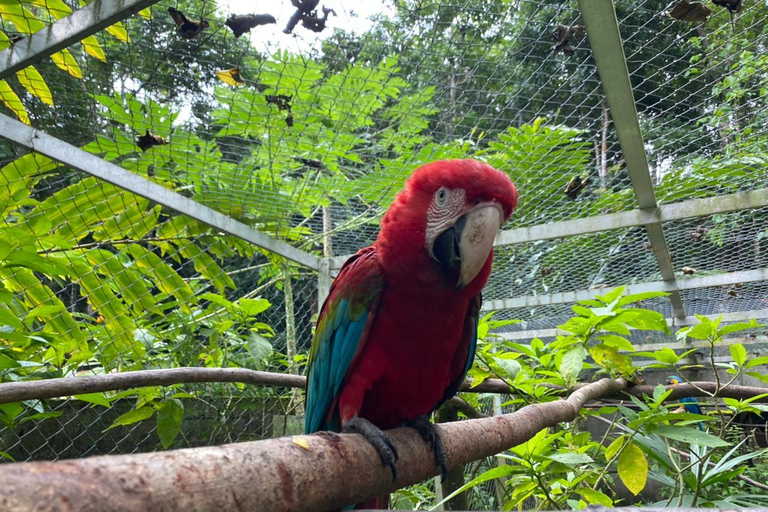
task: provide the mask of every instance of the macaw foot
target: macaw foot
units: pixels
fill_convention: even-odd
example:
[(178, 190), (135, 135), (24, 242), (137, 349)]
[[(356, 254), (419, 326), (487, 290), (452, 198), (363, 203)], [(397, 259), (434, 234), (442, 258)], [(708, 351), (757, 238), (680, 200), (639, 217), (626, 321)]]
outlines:
[(437, 429), (427, 416), (420, 416), (414, 420), (410, 420), (403, 423), (403, 426), (414, 428), (420, 435), (430, 446), (434, 452), (436, 465), (441, 469), (442, 477), (441, 481), (445, 481), (448, 472), (447, 465), (447, 460), (443, 444)]
[(399, 456), (396, 448), (391, 438), (377, 427), (367, 420), (363, 418), (355, 416), (344, 425), (342, 429), (342, 433), (357, 433), (362, 435), (377, 451), (381, 459), (383, 464), (389, 466), (392, 472), (393, 478), (393, 482), (397, 480), (396, 462)]

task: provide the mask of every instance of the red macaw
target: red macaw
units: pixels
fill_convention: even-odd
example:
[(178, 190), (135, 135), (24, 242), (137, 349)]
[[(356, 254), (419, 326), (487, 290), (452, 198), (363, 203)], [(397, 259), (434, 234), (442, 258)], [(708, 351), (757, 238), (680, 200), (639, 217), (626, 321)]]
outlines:
[(415, 171), (382, 219), (380, 232), (374, 244), (361, 250), (344, 263), (320, 312), (309, 359), (305, 428), (306, 434), (324, 430), (360, 433), (375, 447), (396, 478), (397, 449), (383, 430), (403, 425), (415, 427), (433, 448), (438, 466), (446, 473), (445, 456), (439, 436), (427, 416), (457, 392), (474, 359), (482, 290), (491, 272), (494, 239), (501, 225), (508, 219), (517, 203), (517, 191), (508, 176), (486, 164), (471, 159), (432, 162)]

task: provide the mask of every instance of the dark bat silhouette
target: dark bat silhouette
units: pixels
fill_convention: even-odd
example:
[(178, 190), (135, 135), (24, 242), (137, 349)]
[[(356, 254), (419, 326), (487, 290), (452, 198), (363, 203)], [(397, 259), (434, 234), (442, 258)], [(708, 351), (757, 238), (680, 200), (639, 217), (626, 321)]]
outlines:
[(304, 15), (311, 15), (319, 3), (319, 0), (291, 0), (292, 5), (297, 9), (292, 15), (283, 31), (285, 34), (290, 34)]
[(172, 7), (168, 7), (168, 11), (175, 23), (177, 28), (177, 32), (182, 38), (191, 40), (193, 39), (209, 26), (208, 20), (202, 19), (198, 22), (190, 21), (184, 14), (184, 13)]
[(145, 135), (139, 136), (136, 142), (137, 146), (144, 152), (153, 147), (159, 145), (165, 145), (169, 143), (167, 139), (154, 134), (147, 129)]
[(686, 0), (679, 0), (668, 13), (670, 17), (681, 21), (694, 23), (697, 22), (705, 22), (712, 11), (705, 5), (699, 2), (689, 2)]
[(589, 182), (589, 177), (583, 178), (577, 175), (572, 178), (567, 185), (565, 191), (566, 196), (571, 200), (575, 200), (583, 191)]
[(276, 23), (276, 18), (269, 14), (248, 14), (244, 15), (233, 15), (229, 17), (225, 23), (233, 32), (236, 38), (258, 26)]

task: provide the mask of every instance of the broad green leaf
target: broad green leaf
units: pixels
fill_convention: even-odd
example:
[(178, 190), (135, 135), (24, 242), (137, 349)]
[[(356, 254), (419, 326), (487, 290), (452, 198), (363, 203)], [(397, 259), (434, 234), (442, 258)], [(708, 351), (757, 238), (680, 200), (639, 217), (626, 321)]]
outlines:
[(625, 438), (623, 435), (618, 437), (606, 448), (605, 455), (606, 461), (610, 461), (619, 451), (622, 447), (624, 443)]
[(123, 42), (130, 42), (130, 38), (124, 26), (121, 22), (118, 22), (110, 26), (105, 29), (108, 33), (115, 37), (119, 40)]
[(35, 414), (23, 418), (17, 423), (20, 425), (28, 422), (35, 421), (41, 421), (46, 419), (60, 417), (63, 413), (63, 411), (48, 411)]
[(682, 358), (679, 356), (671, 349), (667, 347), (663, 347), (663, 348), (657, 351), (653, 352), (638, 352), (634, 355), (642, 357), (650, 357), (659, 361), (666, 364), (672, 365), (678, 362)]
[(116, 419), (105, 431), (106, 431), (119, 426), (127, 426), (144, 420), (149, 418), (156, 413), (156, 409), (149, 405), (144, 405), (136, 409), (134, 409), (123, 414)]
[(752, 319), (748, 322), (735, 323), (724, 326), (718, 332), (719, 336), (724, 336), (736, 332), (744, 330), (747, 330), (763, 326), (754, 319)]
[(271, 304), (268, 300), (264, 299), (252, 299), (242, 298), (244, 299), (239, 299), (237, 303), (243, 313), (247, 317), (252, 317), (257, 315), (269, 308)]
[(560, 372), (567, 385), (571, 386), (575, 383), (582, 368), (587, 355), (587, 351), (581, 343), (564, 354), (560, 362)]
[(21, 364), (17, 361), (1, 353), (0, 354), (0, 370), (3, 370), (21, 367)]
[(168, 449), (179, 434), (184, 416), (184, 406), (181, 400), (177, 399), (167, 399), (162, 402), (157, 410), (157, 432), (164, 449)]
[(672, 390), (673, 389), (667, 390), (663, 384), (659, 384), (654, 388), (653, 393), (653, 401), (658, 404), (664, 401), (665, 398), (671, 394)]
[(635, 352), (635, 347), (624, 337), (612, 334), (603, 335), (597, 336), (597, 339), (601, 340), (605, 344), (616, 348), (620, 350)]
[(88, 54), (97, 59), (103, 62), (106, 62), (106, 56), (97, 39), (93, 36), (89, 36), (80, 41), (84, 49)]
[(612, 303), (622, 295), (625, 289), (623, 285), (607, 292), (604, 296), (597, 296), (596, 298), (608, 305)]
[(625, 446), (620, 455), (618, 461), (618, 475), (629, 491), (636, 495), (644, 489), (647, 481), (648, 471), (648, 466), (646, 458), (641, 448), (637, 446), (634, 442), (630, 442)]
[(580, 495), (591, 505), (601, 505), (605, 507), (613, 507), (613, 502), (610, 497), (599, 491), (585, 487), (575, 489), (575, 492)]
[(758, 357), (750, 360), (746, 363), (745, 367), (748, 368), (752, 368), (756, 366), (764, 365), (768, 364), (768, 356), (761, 356), (763, 357)]
[(505, 464), (493, 468), (479, 475), (475, 478), (468, 482), (452, 493), (444, 498), (443, 501), (435, 505), (435, 507), (451, 499), (457, 495), (480, 484), (494, 479), (501, 478), (512, 475), (517, 471), (513, 465)]
[(105, 394), (101, 392), (94, 392), (96, 393), (91, 393), (76, 395), (74, 397), (75, 399), (83, 401), (109, 408), (111, 405), (110, 401), (106, 398)]
[(740, 366), (743, 366), (747, 358), (747, 352), (745, 348), (742, 344), (738, 343), (734, 343), (729, 346), (730, 352), (733, 359), (736, 364)]
[(258, 369), (264, 368), (268, 359), (271, 355), (274, 349), (267, 339), (260, 335), (252, 332), (248, 337), (247, 348)]
[(558, 462), (568, 465), (572, 465), (587, 464), (594, 462), (592, 458), (585, 453), (554, 453), (556, 454), (547, 455), (546, 458)]
[(631, 294), (620, 298), (617, 303), (617, 307), (619, 307), (636, 302), (658, 297), (661, 297), (669, 295), (667, 292), (642, 292), (644, 293)]
[(499, 366), (496, 370), (500, 369), (507, 375), (502, 375), (501, 377), (512, 380), (514, 380), (519, 372), (523, 369), (519, 362), (511, 358), (499, 357), (494, 357), (493, 360)]
[(44, 103), (50, 106), (54, 106), (53, 98), (50, 89), (41, 74), (32, 66), (28, 66), (17, 73), (17, 77), (21, 85), (31, 94), (39, 98)]
[(235, 311), (235, 305), (231, 302), (220, 295), (212, 293), (205, 293), (198, 296), (203, 300), (207, 300), (219, 306), (223, 307), (229, 311)]
[(150, 8), (146, 8), (139, 11), (138, 14), (142, 17), (147, 20), (151, 20), (151, 12)]
[(695, 444), (700, 446), (713, 447), (725, 447), (731, 444), (718, 437), (700, 430), (676, 425), (665, 425), (657, 428), (654, 433), (664, 437), (688, 444)]
[(56, 66), (63, 70), (68, 72), (72, 76), (78, 79), (82, 79), (83, 77), (81, 69), (79, 65), (72, 55), (66, 48), (60, 51), (51, 55), (51, 58)]
[(5, 80), (0, 80), (0, 100), (5, 104), (7, 108), (13, 112), (20, 121), (26, 124), (30, 124), (29, 117), (25, 108), (20, 99)]

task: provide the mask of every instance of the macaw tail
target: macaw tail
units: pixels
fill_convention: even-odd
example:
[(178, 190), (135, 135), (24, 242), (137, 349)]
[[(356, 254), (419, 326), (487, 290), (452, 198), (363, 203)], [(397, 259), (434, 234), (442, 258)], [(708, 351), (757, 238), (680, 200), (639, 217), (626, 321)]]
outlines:
[(698, 422), (698, 428), (702, 431), (706, 430), (705, 429), (704, 424), (702, 422)]

